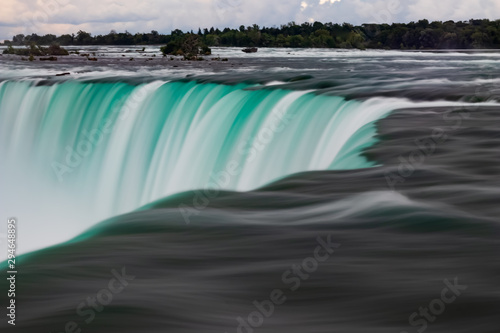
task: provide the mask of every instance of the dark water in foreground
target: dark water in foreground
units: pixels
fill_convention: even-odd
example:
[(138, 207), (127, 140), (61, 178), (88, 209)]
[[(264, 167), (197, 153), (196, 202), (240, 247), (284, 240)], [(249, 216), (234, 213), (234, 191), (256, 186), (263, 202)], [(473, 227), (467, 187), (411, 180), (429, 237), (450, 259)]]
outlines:
[[(463, 129), (450, 135), (449, 140), (435, 147), (435, 152), (392, 192), (387, 189), (386, 172), (399, 174), (398, 155), (406, 156), (412, 140), (439, 124), (444, 110), (435, 110), (433, 115), (419, 121), (411, 111), (401, 111), (379, 122), (380, 135), (384, 140), (368, 151), (368, 155), (385, 163), (385, 167), (355, 171), (317, 172), (296, 175), (257, 191), (246, 193), (222, 193), (185, 222), (177, 207), (179, 202), (191, 202), (190, 194), (162, 202), (149, 209), (119, 217), (96, 227), (81, 241), (38, 252), (25, 258), (18, 280), (19, 307), (17, 332), (60, 332), (68, 321), (75, 321), (86, 332), (237, 332), (238, 316), (246, 319), (256, 309), (252, 302), (269, 300), (271, 291), (278, 289), (284, 292), (273, 312), (255, 332), (415, 332), (428, 324), (427, 332), (498, 332), (500, 305), (498, 256), (500, 252), (498, 217), (499, 178), (498, 173), (499, 116), (496, 110), (487, 108), (477, 111), (463, 122)], [(88, 324), (84, 321), (92, 318), (91, 311), (80, 317), (75, 310), (88, 297), (96, 297), (113, 277), (112, 268), (135, 277), (122, 292), (113, 295), (112, 301)], [(446, 280), (467, 287), (451, 304), (434, 302), (435, 313), (441, 313), (440, 304), (446, 304), (442, 314), (426, 319), (419, 314), (410, 326), (409, 317), (442, 296)], [(316, 268), (313, 261), (305, 261), (307, 271), (282, 275), (315, 254), (318, 236), (326, 242), (330, 236), (335, 251)], [(444, 293), (446, 299), (453, 298), (453, 293)], [(258, 325), (260, 316), (250, 318)], [(328, 253), (322, 250), (319, 254), (323, 258)], [(402, 118), (413, 125), (402, 124)], [(270, 313), (268, 302), (264, 309)]]
[[(386, 333), (414, 332), (497, 333), (500, 327), (500, 246), (498, 218), (500, 214), (500, 112), (496, 105), (472, 105), (464, 103), (464, 107), (434, 106), (398, 109), (375, 123), (377, 142), (364, 150), (363, 155), (376, 166), (351, 170), (312, 171), (294, 174), (250, 192), (212, 191), (192, 191), (174, 195), (147, 205), (142, 209), (101, 222), (70, 242), (25, 255), (21, 258), (17, 280), (17, 325), (11, 331), (26, 332), (154, 332), (191, 333), (197, 332)], [(364, 72), (371, 80), (366, 85), (325, 87), (323, 93), (333, 93), (356, 99), (400, 94), (413, 100), (469, 100), (483, 96), (480, 101), (494, 102), (499, 99), (494, 79), (487, 79), (489, 95), (478, 94), (476, 79), (493, 71), (478, 67), (464, 73), (447, 72), (447, 82), (425, 88), (426, 76), (407, 79), (409, 87), (390, 88), (391, 73), (380, 73), (388, 84), (369, 93), (369, 86), (378, 76)], [(462, 84), (460, 93), (453, 89), (453, 78), (472, 76), (477, 73), (474, 85)], [(1, 279), (0, 290), (8, 290), (7, 280)], [(3, 332), (7, 326), (5, 318), (0, 323)], [(271, 156), (266, 165), (274, 165)]]

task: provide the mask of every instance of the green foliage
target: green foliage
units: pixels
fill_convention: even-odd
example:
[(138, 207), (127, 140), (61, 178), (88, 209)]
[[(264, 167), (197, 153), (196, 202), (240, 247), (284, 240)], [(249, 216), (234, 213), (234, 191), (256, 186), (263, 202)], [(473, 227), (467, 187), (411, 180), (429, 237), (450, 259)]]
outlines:
[(189, 34), (176, 35), (169, 43), (161, 48), (162, 53), (165, 55), (179, 55), (184, 56), (185, 59), (190, 60), (196, 60), (198, 55), (211, 55), (211, 49), (203, 42), (201, 37), (197, 34), (193, 34), (189, 33)]
[(16, 52), (14, 48), (13, 49), (12, 45), (9, 45), (7, 49), (3, 51), (3, 54), (16, 54)]
[(30, 45), (24, 48), (15, 48), (10, 45), (8, 47), (2, 54), (10, 54), (24, 56), (52, 56), (59, 55), (61, 56), (70, 54), (69, 52), (58, 44), (53, 44), (47, 48), (41, 46), (34, 43), (31, 43)]
[(90, 33), (80, 30), (76, 34), (57, 36), (50, 34), (39, 36), (35, 34), (14, 36), (11, 41), (6, 41), (6, 45), (21, 45), (28, 46), (29, 51), (13, 51), (9, 48), (3, 52), (26, 55), (38, 52), (29, 45), (50, 45), (56, 43), (60, 45), (165, 45), (162, 49), (164, 54), (183, 55), (188, 58), (211, 53), (209, 46), (256, 47), (289, 47), (306, 48), (311, 47), (334, 48), (344, 48), (419, 49), (445, 49), (500, 48), (500, 21), (481, 20), (434, 22), (421, 20), (404, 24), (364, 24), (358, 27), (347, 23), (341, 24), (315, 22), (298, 24), (293, 22), (277, 27), (241, 26), (237, 29), (226, 28), (222, 30), (213, 28), (198, 29), (197, 33), (185, 33), (178, 29), (165, 36), (153, 30), (149, 33), (118, 33), (113, 30), (108, 34), (92, 36)]

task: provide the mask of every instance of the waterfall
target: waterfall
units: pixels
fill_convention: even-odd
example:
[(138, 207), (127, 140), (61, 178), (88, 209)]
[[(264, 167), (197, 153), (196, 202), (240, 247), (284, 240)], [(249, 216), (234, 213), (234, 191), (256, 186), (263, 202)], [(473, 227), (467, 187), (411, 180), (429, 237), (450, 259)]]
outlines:
[[(8, 207), (31, 207), (30, 212), (16, 213), (30, 215), (33, 220), (41, 212), (46, 216), (54, 216), (56, 230), (67, 236), (72, 224), (79, 231), (104, 218), (133, 210), (154, 200), (183, 191), (206, 188), (247, 191), (294, 173), (313, 170), (366, 168), (372, 166), (359, 152), (374, 142), (375, 128), (373, 123), (395, 108), (382, 99), (372, 99), (364, 101), (346, 100), (342, 97), (317, 94), (313, 91), (294, 91), (268, 88), (260, 89), (248, 84), (229, 85), (191, 82), (167, 82), (159, 81), (138, 85), (121, 82), (110, 83), (70, 81), (48, 85), (26, 80), (0, 82), (0, 157), (4, 162), (0, 177), (5, 187), (1, 194), (2, 204)], [(37, 228), (43, 228), (43, 221), (37, 221)]]

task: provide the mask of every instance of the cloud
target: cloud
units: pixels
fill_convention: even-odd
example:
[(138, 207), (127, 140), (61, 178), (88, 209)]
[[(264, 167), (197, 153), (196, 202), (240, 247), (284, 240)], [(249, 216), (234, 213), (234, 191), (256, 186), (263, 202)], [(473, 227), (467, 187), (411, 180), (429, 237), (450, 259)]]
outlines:
[(496, 0), (490, 0), (468, 1), (464, 0), (460, 1), (452, 0), (442, 0), (438, 1), (428, 0), (418, 0), (408, 5), (408, 13), (406, 17), (407, 20), (417, 20), (422, 18), (426, 18), (430, 20), (468, 20), (472, 18), (481, 18), (496, 19), (500, 18), (500, 1)]
[(19, 33), (29, 34), (33, 32), (40, 34), (53, 33), (57, 34), (74, 33), (81, 29), (96, 34), (106, 34), (112, 29), (119, 31), (144, 32), (155, 30), (165, 33), (177, 28), (184, 30), (196, 30), (200, 27), (238, 27), (242, 25), (278, 26), (291, 21), (302, 22), (314, 20), (328, 22), (359, 24), (373, 22), (379, 23), (406, 22), (426, 18), (430, 20), (467, 20), (471, 18), (487, 18), (494, 19), (500, 17), (500, 1), (496, 0), (347, 0), (171, 0), (88, 0), (84, 1), (62, 0), (2, 0), (0, 14), (0, 41)]
[(332, 4), (336, 2), (340, 2), (342, 0), (320, 0), (319, 4), (322, 5), (328, 3), (328, 2)]

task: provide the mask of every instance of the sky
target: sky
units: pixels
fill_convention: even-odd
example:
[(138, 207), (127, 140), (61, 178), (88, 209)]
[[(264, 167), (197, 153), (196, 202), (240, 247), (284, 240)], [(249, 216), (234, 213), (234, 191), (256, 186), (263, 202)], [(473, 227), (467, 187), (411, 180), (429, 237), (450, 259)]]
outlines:
[(236, 28), (242, 25), (248, 26), (255, 23), (261, 26), (277, 26), (293, 21), (298, 23), (318, 21), (340, 23), (346, 22), (354, 24), (408, 22), (425, 18), (429, 20), (467, 20), (474, 18), (500, 19), (500, 0), (494, 0), (84, 0), (2, 0), (0, 4), (0, 40), (9, 39), (18, 33), (29, 34), (34, 32), (40, 34), (52, 33), (58, 35), (65, 33), (75, 33), (80, 29), (94, 34), (106, 34), (113, 30), (120, 32), (127, 30), (132, 33), (156, 31), (167, 33), (174, 29), (188, 30), (209, 27), (223, 28), (227, 27)]

